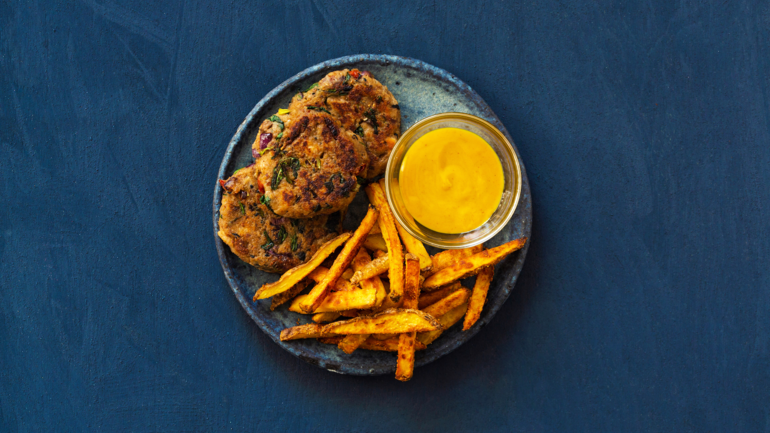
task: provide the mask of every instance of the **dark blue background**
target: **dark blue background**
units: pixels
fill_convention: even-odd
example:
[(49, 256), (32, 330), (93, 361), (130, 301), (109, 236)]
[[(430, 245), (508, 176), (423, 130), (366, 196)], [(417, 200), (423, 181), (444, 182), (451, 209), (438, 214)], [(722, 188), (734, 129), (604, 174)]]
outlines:
[[(687, 1), (607, 2), (565, 1), (495, 2), (357, 1), (348, 5), (319, 1), (278, 2), (88, 0), (0, 3), (0, 431), (222, 431), (226, 430), (375, 431), (770, 431), (770, 12), (770, 3), (731, 1), (705, 6)], [(335, 375), (294, 358), (273, 344), (249, 319), (229, 289), (217, 259), (211, 227), (211, 200), (217, 169), (228, 141), (256, 101), (284, 79), (322, 60), (358, 53), (387, 53), (417, 58), (452, 72), (475, 89), (501, 118), (518, 146), (531, 182), (534, 217), (532, 245), (516, 290), (492, 323), (459, 350), (417, 371), (412, 382)]]

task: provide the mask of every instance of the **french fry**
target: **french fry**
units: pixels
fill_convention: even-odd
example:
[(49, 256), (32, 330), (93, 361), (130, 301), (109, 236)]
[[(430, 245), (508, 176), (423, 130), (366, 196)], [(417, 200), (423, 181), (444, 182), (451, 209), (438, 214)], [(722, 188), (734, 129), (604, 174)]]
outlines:
[(345, 321), (332, 322), (324, 326), (323, 335), (375, 334), (380, 333), (401, 333), (414, 331), (421, 332), (435, 330), (442, 327), (434, 317), (419, 310), (407, 309), (392, 309), (370, 316), (361, 316)]
[[(362, 288), (373, 287), (377, 294), (375, 305), (375, 307), (381, 306), (387, 294), (383, 284), (379, 276), (375, 276), (361, 280), (359, 283)], [(354, 271), (359, 271), (366, 267), (371, 262), (371, 258), (365, 249), (360, 249), (353, 261), (352, 265)]]
[(463, 331), (470, 329), (476, 322), (479, 318), (485, 302), (487, 295), (494, 273), (494, 267), (491, 266), (479, 272), (468, 304), (468, 309), (464, 319), (463, 327)]
[(345, 338), (342, 336), (330, 336), (328, 337), (318, 337), (317, 340), (322, 343), (325, 344), (330, 344), (337, 345)]
[(420, 269), (423, 271), (429, 271), (433, 266), (431, 257), (427, 252), (424, 245), (405, 230), (401, 225), (396, 222), (396, 227), (402, 242), (406, 250), (418, 257), (420, 264)]
[(433, 274), (424, 281), (422, 289), (430, 291), (463, 278), (477, 274), (482, 269), (491, 266), (493, 266), (503, 260), (506, 256), (522, 247), (526, 242), (528, 238), (520, 238), (491, 249), (483, 251), (466, 258), (464, 258), (453, 264), (444, 268)]
[(351, 237), (351, 233), (347, 232), (340, 235), (324, 244), (313, 256), (309, 261), (303, 264), (289, 270), (280, 277), (276, 282), (263, 285), (255, 294), (253, 300), (263, 299), (271, 297), (290, 289), (302, 280), (318, 266), (343, 243)]
[[(405, 286), (402, 307), (409, 309), (416, 309), (418, 305), (419, 292), (420, 288), (420, 271), (421, 263), (417, 256), (408, 252), (405, 256)], [(413, 374), (416, 331), (400, 334), (398, 347), (397, 366), (395, 376), (397, 380), (404, 381), (410, 380)]]
[(418, 305), (417, 309), (423, 310), (427, 307), (444, 298), (453, 292), (461, 288), (462, 287), (461, 282), (457, 281), (453, 283), (438, 289), (434, 291), (430, 292), (421, 293), (419, 299)]
[[(392, 338), (380, 340), (376, 339), (372, 336), (364, 341), (359, 347), (361, 349), (379, 351), (397, 352), (399, 342), (398, 338)], [(333, 336), (329, 337), (320, 337), (317, 339), (320, 343), (338, 345), (347, 337), (340, 336)], [(415, 346), (415, 350), (423, 350), (427, 347), (419, 341), (416, 341)], [(434, 333), (439, 331), (430, 331)]]
[[(329, 272), (328, 268), (321, 266), (319, 266), (309, 274), (307, 278), (317, 283), (321, 283)], [(338, 291), (348, 291), (355, 290), (358, 288), (349, 281), (343, 278), (339, 278), (335, 283), (334, 289)]]
[(475, 245), (477, 246), (461, 249), (454, 249), (442, 251), (431, 257), (432, 263), (432, 267), (429, 271), (424, 273), (426, 277), (458, 261), (463, 258), (471, 256), (484, 250), (483, 245)]
[(299, 294), (309, 286), (309, 282), (305, 279), (296, 284), (295, 286), (288, 290), (277, 294), (271, 298), (271, 304), (270, 308), (272, 312), (279, 306), (287, 302), (292, 299)]
[[(378, 276), (374, 276), (370, 278), (361, 280), (360, 283), (361, 287), (365, 289), (370, 288), (374, 289), (376, 293), (375, 303), (374, 308), (380, 307), (388, 295), (383, 284)], [(339, 348), (344, 352), (350, 354), (362, 343), (366, 340), (369, 334), (352, 335), (347, 337), (339, 344)], [(359, 271), (371, 262), (371, 258), (365, 248), (360, 248), (352, 264), (354, 271)]]
[(420, 311), (423, 311), (435, 317), (439, 317), (445, 314), (449, 311), (466, 302), (471, 294), (470, 290), (465, 288), (461, 288), (446, 297)]
[(375, 225), (370, 232), (370, 236), (374, 234), (379, 234), (381, 233), (381, 229), (379, 228), (379, 224), (375, 224)]
[[(349, 291), (344, 291), (330, 292), (313, 312), (317, 313), (336, 312), (343, 312), (348, 310), (372, 308), (376, 302), (376, 289), (373, 287), (365, 289), (360, 289)], [(302, 307), (309, 295), (301, 295), (296, 297), (289, 308), (289, 311), (296, 312), (301, 314), (305, 313)]]
[(331, 289), (342, 274), (352, 261), (365, 239), (372, 226), (377, 222), (379, 213), (375, 208), (370, 206), (366, 215), (360, 225), (346, 243), (342, 250), (337, 257), (323, 280), (314, 287), (303, 301), (298, 305), (305, 313), (312, 313), (319, 307)]
[[(398, 338), (392, 338), (381, 340), (374, 339), (370, 337), (370, 338), (363, 342), (359, 347), (361, 349), (379, 351), (383, 351), (394, 352), (399, 351), (400, 343)], [(424, 344), (418, 341), (415, 341), (414, 346), (414, 350), (423, 350), (427, 347)]]
[(358, 284), (362, 281), (382, 274), (388, 271), (390, 267), (389, 259), (387, 255), (375, 259), (357, 269), (356, 270), (350, 280), (350, 284)]
[(299, 325), (281, 330), (280, 337), (281, 341), (287, 341), (297, 339), (316, 338), (324, 336), (323, 331), (325, 325), (313, 323), (311, 324)]
[(467, 311), (468, 305), (469, 304), (465, 303), (440, 316), (438, 319), (444, 328), (444, 330), (440, 330), (425, 332), (417, 334), (417, 341), (427, 346), (430, 344), (443, 333), (443, 331), (449, 328), (461, 320)]
[(368, 338), (370, 334), (351, 334), (353, 335), (348, 335), (343, 338), (338, 345), (339, 349), (348, 354), (352, 353)]
[(403, 249), (399, 239), (396, 227), (396, 223), (383, 191), (379, 184), (373, 183), (367, 186), (365, 190), (370, 201), (380, 212), (379, 222), (383, 237), (388, 248), (389, 264), (389, 270), (388, 275), (391, 285), (389, 295), (393, 301), (399, 301), (403, 295), (404, 287), (403, 272), (404, 258)]
[[(373, 253), (374, 258), (380, 258), (388, 255), (386, 250), (375, 250)], [(384, 240), (383, 241), (384, 243)]]
[(364, 243), (364, 247), (371, 251), (387, 251), (387, 246), (381, 232), (376, 234), (370, 234), (367, 238)]
[(326, 323), (331, 322), (335, 320), (340, 317), (340, 313), (336, 312), (327, 312), (323, 313), (318, 313), (314, 314), (312, 318), (313, 322), (318, 323)]
[(399, 334), (372, 334), (371, 333), (370, 338), (371, 339), (381, 340), (394, 339), (397, 343), (399, 338)]
[(413, 375), (416, 336), (417, 332), (413, 331), (412, 332), (401, 334), (399, 338), (397, 362), (395, 378), (400, 381), (407, 381), (411, 379)]

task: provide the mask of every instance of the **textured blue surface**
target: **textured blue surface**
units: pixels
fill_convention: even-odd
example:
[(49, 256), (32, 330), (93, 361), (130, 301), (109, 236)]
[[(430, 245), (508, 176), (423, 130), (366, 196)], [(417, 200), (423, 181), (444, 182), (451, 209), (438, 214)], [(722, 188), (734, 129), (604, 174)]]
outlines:
[[(106, 1), (0, 2), (0, 431), (470, 431), (770, 431), (770, 3), (734, 1), (703, 5), (662, 0), (643, 2), (456, 2), (356, 2), (349, 5), (296, 0), (283, 3)], [(238, 304), (223, 275), (211, 237), (211, 190), (226, 144), (255, 102), (293, 73), (330, 58), (367, 51), (414, 57), (454, 73), (480, 94), (508, 128), (526, 165), (533, 196), (533, 241), (515, 291), (484, 330), (453, 353), (417, 370), (413, 381), (403, 385), (390, 378), (333, 375), (289, 355), (262, 333)]]

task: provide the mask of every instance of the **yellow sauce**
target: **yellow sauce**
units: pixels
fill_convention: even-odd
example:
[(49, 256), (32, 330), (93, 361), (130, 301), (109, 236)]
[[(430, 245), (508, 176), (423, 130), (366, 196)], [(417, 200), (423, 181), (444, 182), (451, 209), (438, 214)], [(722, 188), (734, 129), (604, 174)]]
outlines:
[(485, 223), (498, 207), (503, 193), (504, 179), (501, 163), (494, 150), (484, 139), (469, 131), (457, 128), (442, 128), (428, 133), (416, 140), (408, 150), (401, 165), (399, 176), (400, 190), (406, 207), (413, 218), (426, 227), (441, 233), (461, 233), (473, 230)]

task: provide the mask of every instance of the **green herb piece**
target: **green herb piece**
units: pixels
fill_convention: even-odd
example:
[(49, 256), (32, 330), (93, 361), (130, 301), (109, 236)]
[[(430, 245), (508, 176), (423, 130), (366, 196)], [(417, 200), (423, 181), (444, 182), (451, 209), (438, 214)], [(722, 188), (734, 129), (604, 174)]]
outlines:
[(344, 80), (344, 83), (348, 83), (350, 81), (351, 77), (352, 76), (348, 73), (347, 73)]
[(313, 89), (318, 87), (318, 83), (317, 82), (313, 84), (304, 91), (305, 92), (307, 92)]
[(272, 212), (272, 209), (270, 205), (270, 198), (265, 195), (264, 195), (260, 198), (260, 202), (270, 209)]
[(344, 179), (340, 173), (336, 173), (332, 175), (331, 175), (328, 181), (323, 184), (327, 187), (328, 193), (329, 193), (333, 192), (335, 188), (334, 185), (333, 181), (335, 177), (339, 177), (339, 183), (342, 184)]
[(327, 108), (308, 105), (307, 108), (311, 110), (322, 112), (324, 112), (328, 114), (332, 114), (326, 109)]
[(280, 183), (284, 178), (283, 168), (281, 164), (280, 163), (274, 167), (273, 171), (273, 175), (271, 181), (271, 188), (275, 191), (280, 184)]
[(234, 171), (233, 174), (234, 175), (243, 170), (246, 167), (241, 167), (243, 168), (240, 168)]
[(280, 140), (282, 138), (283, 134), (283, 132), (282, 132), (278, 134), (276, 138), (276, 139)]
[(382, 100), (382, 96), (379, 96), (379, 94), (376, 98), (376, 103), (380, 103)]
[(369, 122), (372, 124), (374, 131), (375, 134), (378, 134), (378, 124), (376, 119), (376, 115), (377, 113), (375, 109), (371, 108), (364, 113), (364, 114)]
[(296, 234), (295, 232), (292, 236), (291, 241), (291, 251), (293, 252), (297, 250), (298, 246), (298, 239)]
[(272, 239), (271, 239), (267, 230), (263, 230), (264, 235), (268, 241), (260, 247), (264, 250), (268, 250), (274, 246), (274, 243)]
[(281, 130), (282, 131), (284, 130), (285, 126), (282, 120), (276, 115), (273, 115), (268, 119), (273, 122), (278, 123)]
[(282, 225), (278, 233), (278, 244), (283, 243), (287, 236), (287, 234), (286, 230)]
[(240, 205), (241, 214), (245, 215), (246, 213), (245, 207), (243, 203), (238, 204)]
[(361, 126), (359, 125), (354, 131), (355, 134), (359, 136), (363, 137), (364, 133), (364, 132)]

